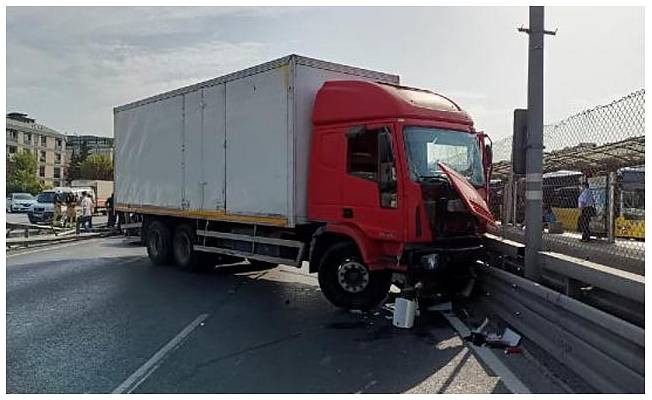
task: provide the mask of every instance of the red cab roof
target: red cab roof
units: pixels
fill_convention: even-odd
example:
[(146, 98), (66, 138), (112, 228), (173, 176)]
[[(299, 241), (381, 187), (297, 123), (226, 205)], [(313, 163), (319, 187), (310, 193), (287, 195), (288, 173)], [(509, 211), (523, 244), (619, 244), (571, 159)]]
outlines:
[(473, 122), (469, 115), (464, 111), (453, 101), (441, 95), (425, 90), (383, 83), (360, 81), (326, 81), (318, 92), (313, 111), (313, 124), (326, 124), (383, 118), (410, 118), (425, 119), (473, 126)]

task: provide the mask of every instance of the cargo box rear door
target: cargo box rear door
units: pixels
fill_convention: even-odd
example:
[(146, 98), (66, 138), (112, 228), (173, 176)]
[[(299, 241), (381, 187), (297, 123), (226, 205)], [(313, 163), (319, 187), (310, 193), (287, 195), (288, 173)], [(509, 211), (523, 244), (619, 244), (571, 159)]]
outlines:
[(225, 207), (225, 152), (224, 146), (225, 134), (225, 97), (224, 84), (198, 89), (184, 95), (184, 128), (183, 165), (184, 173), (183, 186), (184, 208), (192, 210), (216, 210), (223, 211)]
[(117, 112), (115, 118), (116, 149), (115, 154), (115, 185), (116, 203), (134, 206), (147, 206), (172, 209), (180, 209), (182, 200), (182, 164), (183, 96), (175, 96)]

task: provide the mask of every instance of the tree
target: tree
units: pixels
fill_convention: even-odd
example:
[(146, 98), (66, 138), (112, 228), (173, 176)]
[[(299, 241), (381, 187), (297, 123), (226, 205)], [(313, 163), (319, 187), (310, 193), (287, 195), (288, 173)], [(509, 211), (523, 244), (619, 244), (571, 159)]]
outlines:
[(80, 173), (81, 179), (98, 180), (113, 180), (113, 165), (111, 159), (107, 155), (101, 154), (96, 154), (90, 156), (80, 164)]
[(71, 159), (69, 165), (67, 169), (66, 175), (68, 182), (78, 179), (82, 179), (81, 172), (81, 165), (89, 156), (89, 151), (88, 147), (85, 142), (82, 142), (78, 152), (74, 150), (71, 155)]
[(30, 193), (34, 195), (42, 191), (44, 187), (39, 181), (36, 176), (37, 168), (37, 160), (35, 155), (29, 151), (25, 151), (14, 154), (8, 161), (6, 189), (7, 193), (24, 192)]

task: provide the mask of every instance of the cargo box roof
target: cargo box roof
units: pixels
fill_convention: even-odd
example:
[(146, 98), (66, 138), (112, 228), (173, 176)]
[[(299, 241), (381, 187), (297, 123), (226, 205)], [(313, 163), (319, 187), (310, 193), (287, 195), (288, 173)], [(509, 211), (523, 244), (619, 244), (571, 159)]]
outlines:
[(342, 64), (334, 63), (317, 59), (292, 54), (287, 56), (261, 64), (215, 78), (159, 94), (114, 108), (114, 113), (126, 110), (182, 94), (194, 91), (201, 88), (213, 86), (270, 70), (286, 65), (294, 63), (331, 71), (342, 72), (378, 81), (387, 82), (399, 84), (399, 76), (382, 72), (360, 68)]
[(313, 123), (318, 124), (334, 123), (381, 118), (414, 118), (441, 121), (473, 126), (473, 122), (469, 115), (454, 102), (446, 97), (431, 91), (377, 82), (353, 81), (329, 81), (324, 84), (318, 93), (313, 113)]

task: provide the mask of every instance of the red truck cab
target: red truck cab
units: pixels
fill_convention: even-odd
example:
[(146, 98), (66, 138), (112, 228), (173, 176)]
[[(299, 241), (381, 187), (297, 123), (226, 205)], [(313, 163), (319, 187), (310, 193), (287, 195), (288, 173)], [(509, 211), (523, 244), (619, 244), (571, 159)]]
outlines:
[(441, 95), (425, 90), (387, 84), (361, 81), (329, 81), (322, 86), (317, 95), (313, 111), (313, 123), (308, 186), (308, 216), (310, 220), (324, 222), (323, 232), (350, 238), (354, 241), (361, 257), (369, 271), (430, 271), (443, 270), (468, 261), (474, 252), (481, 248), (481, 236), (493, 219), (487, 206), (491, 148), (485, 144), (486, 134), (475, 131), (471, 117), (451, 100)]

